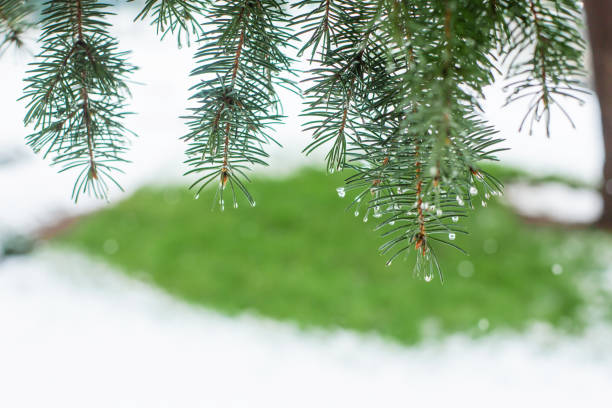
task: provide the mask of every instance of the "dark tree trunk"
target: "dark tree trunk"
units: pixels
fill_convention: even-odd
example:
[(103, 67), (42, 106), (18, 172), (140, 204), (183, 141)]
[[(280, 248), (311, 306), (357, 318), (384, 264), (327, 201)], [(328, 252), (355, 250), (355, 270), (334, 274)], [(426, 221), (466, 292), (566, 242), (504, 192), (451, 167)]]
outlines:
[(612, 0), (585, 0), (584, 5), (586, 10), (590, 40), (592, 51), (596, 90), (599, 100), (601, 113), (604, 142), (605, 156), (602, 193), (604, 204), (603, 214), (600, 220), (601, 225), (608, 228), (612, 228)]

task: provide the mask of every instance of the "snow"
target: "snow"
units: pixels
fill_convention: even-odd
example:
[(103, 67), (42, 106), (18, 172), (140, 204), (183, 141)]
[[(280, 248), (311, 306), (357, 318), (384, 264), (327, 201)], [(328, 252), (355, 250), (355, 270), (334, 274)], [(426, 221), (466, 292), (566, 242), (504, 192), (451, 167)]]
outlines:
[(593, 326), (580, 338), (563, 337), (545, 325), (534, 325), (525, 335), (499, 333), (476, 340), (457, 334), (442, 341), (430, 340), (409, 349), (371, 335), (367, 336), (344, 331), (301, 331), (294, 326), (247, 315), (231, 318), (178, 302), (150, 286), (129, 279), (110, 268), (75, 254), (43, 250), (28, 258), (13, 258), (0, 265), (0, 320), (3, 324), (0, 339), (0, 406), (13, 408), (48, 407), (217, 407), (373, 407), (404, 407), (409, 405), (490, 407), (543, 406), (569, 407), (598, 406), (612, 398), (612, 330), (605, 326)]
[[(181, 303), (145, 284), (128, 279), (119, 272), (81, 256), (44, 250), (27, 257), (11, 258), (0, 263), (0, 407), (209, 407), (346, 406), (470, 405), (474, 407), (559, 406), (595, 406), (612, 399), (612, 328), (594, 323), (580, 338), (565, 337), (542, 325), (535, 325), (527, 334), (497, 333), (475, 341), (459, 335), (406, 348), (379, 338), (342, 331), (327, 332), (307, 331), (248, 315), (231, 318)], [(185, 145), (177, 139), (187, 131), (179, 117), (186, 110), (192, 49), (177, 49), (173, 41), (158, 42), (151, 27), (131, 23), (132, 15), (121, 14), (117, 28), (122, 48), (133, 50), (132, 62), (141, 67), (136, 74), (131, 109), (139, 113), (128, 118), (127, 126), (141, 136), (134, 140), (126, 175), (119, 178), (127, 193), (112, 192), (112, 203), (124, 198), (144, 184), (188, 183), (182, 176)], [(3, 116), (0, 145), (0, 238), (4, 229), (26, 233), (69, 216), (98, 209), (108, 204), (85, 197), (76, 205), (69, 200), (74, 174), (60, 174), (22, 144), (28, 130), (23, 128), (24, 102), (14, 102), (21, 94), (22, 82), (12, 80), (1, 83), (0, 105)], [(574, 130), (562, 121), (553, 123), (553, 139), (517, 133), (522, 107), (501, 108), (503, 99), (498, 89), (488, 91), (487, 112), (513, 151), (502, 154), (503, 162), (523, 166), (539, 174), (559, 173), (598, 184), (602, 163), (598, 110), (594, 97), (587, 98), (586, 104), (570, 108), (578, 128)], [(307, 164), (321, 164), (323, 153), (307, 159), (300, 153), (310, 138), (300, 130), (300, 99), (288, 92), (282, 96), (288, 118), (276, 131), (284, 149), (271, 148), (271, 166), (257, 172), (278, 177)], [(598, 209), (591, 192), (564, 191), (555, 185), (542, 191), (523, 185), (509, 187), (507, 198), (523, 211), (539, 214), (546, 210), (568, 218), (567, 205), (590, 221)], [(7, 52), (0, 58), (0, 70), (7, 78), (23, 78), (30, 54)], [(484, 316), (478, 323), (483, 328), (488, 322)], [(550, 209), (561, 202), (561, 210)]]
[(533, 185), (526, 183), (514, 183), (505, 187), (503, 199), (507, 201), (520, 213), (526, 216), (536, 218), (542, 218), (564, 223), (591, 223), (597, 220), (603, 209), (603, 201), (598, 191), (581, 188), (574, 188), (558, 183), (548, 183)]

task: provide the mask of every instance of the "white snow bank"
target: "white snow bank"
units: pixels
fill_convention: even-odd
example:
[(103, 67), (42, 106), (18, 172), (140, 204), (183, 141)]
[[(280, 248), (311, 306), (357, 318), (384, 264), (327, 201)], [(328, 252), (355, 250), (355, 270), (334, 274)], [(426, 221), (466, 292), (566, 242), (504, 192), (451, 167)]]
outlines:
[(532, 185), (527, 183), (514, 183), (506, 186), (503, 198), (508, 202), (520, 213), (529, 217), (542, 218), (564, 223), (591, 223), (597, 221), (603, 209), (603, 201), (599, 192), (593, 190), (569, 187), (560, 183), (548, 183)]
[(13, 258), (0, 264), (0, 385), (0, 406), (13, 408), (204, 407), (372, 407), (461, 406), (482, 407), (553, 406), (558, 407), (601, 406), (612, 399), (612, 331), (607, 327), (591, 327), (582, 338), (562, 337), (546, 326), (534, 326), (527, 335), (501, 333), (474, 341), (460, 334), (440, 342), (432, 341), (413, 348), (404, 348), (372, 336), (364, 336), (344, 331), (330, 332), (300, 331), (293, 326), (250, 316), (229, 318), (199, 308), (187, 306), (154, 289), (77, 255), (44, 251), (27, 258)]

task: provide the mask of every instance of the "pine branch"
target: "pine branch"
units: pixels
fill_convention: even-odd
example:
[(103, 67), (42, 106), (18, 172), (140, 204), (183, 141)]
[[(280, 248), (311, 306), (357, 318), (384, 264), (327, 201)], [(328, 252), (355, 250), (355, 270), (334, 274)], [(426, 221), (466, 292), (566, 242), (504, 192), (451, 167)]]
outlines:
[(582, 101), (578, 95), (587, 93), (581, 80), (585, 74), (582, 61), (585, 45), (581, 32), (582, 23), (580, 6), (573, 0), (526, 0), (516, 4), (509, 5), (509, 20), (508, 24), (511, 35), (507, 43), (502, 44), (502, 49), (510, 62), (508, 77), (511, 81), (505, 88), (511, 91), (507, 99), (507, 104), (526, 98), (529, 100), (528, 109), (520, 125), (520, 129), (528, 125), (530, 135), (535, 124), (544, 118), (547, 136), (550, 136), (551, 108), (555, 105), (574, 127), (574, 122), (560, 103), (561, 97)]
[(33, 10), (33, 8), (30, 3), (23, 0), (0, 0), (0, 55), (13, 44), (18, 48), (23, 46), (22, 34), (34, 25), (28, 20)]
[(176, 35), (178, 46), (181, 47), (184, 40), (190, 46), (190, 35), (195, 35), (197, 39), (203, 34), (201, 26), (198, 20), (201, 18), (208, 2), (203, 0), (146, 0), (145, 4), (143, 8), (136, 17), (135, 20), (143, 20), (151, 14), (153, 20), (152, 23), (156, 28), (157, 33), (160, 34), (162, 39), (169, 33)]
[(265, 165), (267, 154), (263, 149), (264, 144), (276, 142), (270, 133), (270, 127), (281, 120), (280, 103), (275, 87), (280, 86), (294, 89), (293, 83), (286, 75), (291, 72), (290, 60), (281, 49), (293, 38), (287, 27), (289, 21), (288, 16), (282, 9), (284, 3), (271, 0), (261, 1), (255, 0), (215, 2), (208, 10), (211, 18), (207, 24), (210, 35), (203, 42), (195, 56), (199, 66), (192, 72), (192, 76), (202, 78), (193, 88), (196, 92), (193, 97), (201, 106), (191, 109), (192, 114), (187, 117), (191, 132), (183, 138), (189, 142), (187, 163), (194, 168), (186, 174), (202, 174), (191, 187), (199, 186), (197, 194), (215, 179), (219, 180), (219, 204), (224, 207), (223, 194), (228, 183), (231, 189), (234, 206), (238, 205), (236, 191), (241, 191), (252, 206), (256, 203), (244, 184), (249, 181), (245, 171), (255, 164)]
[(24, 97), (29, 100), (25, 123), (34, 125), (35, 132), (26, 137), (28, 142), (35, 152), (43, 152), (44, 157), (53, 155), (53, 164), (62, 166), (60, 171), (77, 170), (78, 174), (72, 196), (77, 201), (81, 193), (90, 193), (97, 197), (106, 198), (110, 182), (119, 186), (111, 173), (118, 170), (116, 163), (125, 162), (122, 155), (126, 149), (128, 130), (119, 122), (127, 114), (123, 110), (125, 97), (129, 92), (124, 79), (135, 69), (125, 61), (126, 52), (117, 52), (117, 42), (105, 31), (108, 24), (104, 20), (110, 13), (104, 10), (110, 5), (93, 0), (61, 0), (46, 2), (42, 15), (41, 53), (37, 56), (26, 82)]

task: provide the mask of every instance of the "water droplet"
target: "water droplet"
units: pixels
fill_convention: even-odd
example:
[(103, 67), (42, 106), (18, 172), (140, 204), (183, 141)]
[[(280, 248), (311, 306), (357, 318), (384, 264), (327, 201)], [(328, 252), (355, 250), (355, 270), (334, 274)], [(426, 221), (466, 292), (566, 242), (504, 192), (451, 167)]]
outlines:
[(475, 186), (471, 186), (469, 190), (469, 191), (471, 195), (476, 195), (478, 192), (477, 188)]
[(451, 218), (453, 222), (458, 222), (459, 218), (458, 216), (454, 216)]
[(487, 207), (487, 202), (483, 200), (481, 202), (482, 207)]
[(456, 197), (457, 202), (459, 206), (464, 206), (465, 203), (464, 202), (462, 198), (458, 195)]
[(363, 222), (366, 223), (367, 223), (368, 219), (368, 217), (367, 212), (366, 214), (363, 218)]
[(329, 171), (330, 174), (333, 174), (334, 172), (334, 168), (330, 168)]
[(359, 211), (357, 208), (354, 213), (355, 218), (356, 217), (359, 216)]
[(456, 236), (456, 234), (454, 233), (449, 233), (449, 240), (455, 240)]
[(387, 267), (391, 266), (392, 262), (392, 260), (388, 260), (386, 263), (386, 265)]
[(439, 209), (436, 211), (436, 214), (438, 217), (443, 215), (443, 210)]
[(344, 187), (338, 187), (336, 190), (340, 198), (344, 198), (346, 193)]
[(393, 226), (395, 223), (395, 221), (391, 221), (390, 220), (389, 225)]
[(425, 210), (428, 210), (430, 205), (428, 204), (430, 203), (426, 202), (422, 204), (422, 208)]
[(200, 196), (200, 195), (198, 192), (195, 196), (195, 199), (198, 200)]
[(224, 200), (220, 200), (220, 207), (221, 211), (224, 211)]
[(256, 206), (256, 202), (254, 200), (251, 204), (252, 207), (255, 207)]
[(485, 193), (484, 197), (486, 198), (484, 199), (488, 199), (486, 200), (490, 199), (490, 194), (489, 193)]
[(424, 277), (424, 280), (427, 282), (431, 282), (433, 279), (433, 272), (430, 270), (429, 270), (425, 273)]
[(558, 275), (562, 274), (563, 270), (563, 267), (559, 264), (553, 264), (551, 270), (552, 268), (552, 272), (554, 275)]
[(234, 202), (234, 208), (238, 208), (238, 202)]

